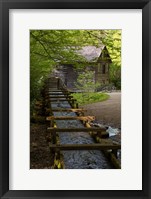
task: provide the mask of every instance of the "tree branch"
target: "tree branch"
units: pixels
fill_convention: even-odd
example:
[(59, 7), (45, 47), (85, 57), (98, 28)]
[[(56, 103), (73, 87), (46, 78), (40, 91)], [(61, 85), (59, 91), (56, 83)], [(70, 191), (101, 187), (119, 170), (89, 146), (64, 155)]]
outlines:
[(32, 37), (37, 41), (38, 41), (43, 48), (44, 50), (47, 54), (50, 59), (53, 59), (50, 55), (45, 46), (35, 35), (31, 32)]

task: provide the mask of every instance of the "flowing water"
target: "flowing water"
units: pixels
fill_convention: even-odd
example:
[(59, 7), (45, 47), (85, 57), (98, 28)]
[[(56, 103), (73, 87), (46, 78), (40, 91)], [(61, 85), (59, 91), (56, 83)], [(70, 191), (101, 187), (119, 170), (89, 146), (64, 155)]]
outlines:
[[(81, 150), (74, 150), (70, 151), (62, 151), (64, 158), (65, 169), (113, 169), (112, 165), (110, 164), (102, 152), (98, 150), (87, 150), (89, 151)], [(90, 136), (88, 132), (58, 132), (61, 145), (62, 144), (87, 144), (94, 143), (94, 139)], [(56, 120), (57, 127), (62, 128), (68, 128), (73, 127), (77, 128), (84, 127), (84, 125), (78, 120)], [(54, 108), (71, 108), (70, 103), (69, 105), (68, 101), (64, 101), (60, 103), (58, 99), (56, 99), (56, 102), (51, 102), (51, 107)], [(55, 117), (56, 116), (76, 116), (76, 114), (72, 112), (53, 112)], [(59, 93), (57, 94), (63, 94), (61, 93), (57, 92)]]

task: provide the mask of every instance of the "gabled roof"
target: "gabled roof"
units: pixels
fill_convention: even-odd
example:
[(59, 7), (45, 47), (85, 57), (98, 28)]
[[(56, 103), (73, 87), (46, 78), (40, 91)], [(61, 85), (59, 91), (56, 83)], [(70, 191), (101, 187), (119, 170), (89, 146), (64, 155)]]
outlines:
[(102, 46), (98, 48), (94, 46), (86, 46), (84, 47), (77, 52), (84, 57), (87, 61), (95, 61), (100, 57), (101, 53), (105, 46)]

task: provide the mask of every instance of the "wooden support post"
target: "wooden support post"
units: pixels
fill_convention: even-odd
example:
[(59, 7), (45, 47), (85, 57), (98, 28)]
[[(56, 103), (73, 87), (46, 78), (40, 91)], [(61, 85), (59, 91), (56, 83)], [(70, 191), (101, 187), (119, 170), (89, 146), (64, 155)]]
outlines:
[(56, 159), (60, 159), (61, 153), (60, 155), (60, 150), (58, 150), (60, 149), (56, 150)]
[(112, 152), (114, 155), (116, 159), (117, 157), (117, 150), (115, 149), (113, 149)]
[(110, 155), (110, 157), (111, 161), (115, 168), (117, 169), (121, 169), (121, 165), (119, 161), (112, 152)]
[(77, 110), (79, 107), (77, 102), (76, 105)]
[(55, 130), (52, 134), (52, 140), (53, 144), (56, 144), (56, 134)]
[(54, 125), (54, 120), (50, 120), (50, 126), (53, 127)]
[[(55, 128), (52, 128), (55, 130), (51, 132), (52, 138), (52, 143), (55, 144), (57, 143), (57, 137), (56, 133)], [(54, 120), (52, 120), (52, 127), (54, 127), (55, 127)]]
[(60, 88), (60, 79), (58, 78), (57, 85), (58, 91)]
[(105, 155), (111, 162), (115, 169), (121, 169), (121, 164), (119, 160), (117, 159), (113, 153), (105, 150), (103, 150), (103, 152)]
[(72, 105), (72, 107), (75, 108), (74, 105), (74, 99), (72, 99), (72, 103), (71, 101)]

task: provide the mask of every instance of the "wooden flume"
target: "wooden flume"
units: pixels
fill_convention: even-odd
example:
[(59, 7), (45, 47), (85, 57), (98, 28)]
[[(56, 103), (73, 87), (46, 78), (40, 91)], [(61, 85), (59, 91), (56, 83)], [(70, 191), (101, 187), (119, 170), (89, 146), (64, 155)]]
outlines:
[[(108, 137), (108, 133), (106, 132), (106, 128), (98, 127), (92, 127), (89, 123), (95, 120), (95, 116), (84, 116), (84, 112), (86, 112), (86, 110), (79, 108), (78, 109), (78, 105), (76, 101), (71, 94), (67, 89), (60, 79), (56, 81), (51, 82), (51, 78), (48, 80), (50, 81), (52, 86), (53, 84), (52, 91), (50, 86), (48, 85), (46, 90), (45, 88), (45, 98), (47, 106), (49, 103), (49, 108), (46, 108), (46, 112), (50, 112), (50, 116), (46, 117), (46, 121), (50, 121), (50, 127), (48, 127), (48, 132), (50, 132), (50, 136), (52, 141), (49, 144), (50, 150), (54, 152), (55, 153), (54, 168), (64, 168), (63, 161), (63, 157), (61, 151), (64, 150), (100, 150), (104, 152), (109, 159), (113, 164), (115, 168), (121, 168), (120, 163), (117, 158), (117, 150), (121, 149), (121, 145), (109, 139), (103, 139), (105, 136)], [(60, 132), (66, 132), (70, 133), (75, 132), (88, 132), (94, 139), (97, 143), (91, 144), (60, 144), (59, 139), (58, 133), (62, 133)], [(81, 128), (58, 128), (55, 123), (56, 120), (79, 120), (83, 123), (85, 127)], [(51, 102), (55, 102), (57, 103), (64, 102), (67, 101), (71, 106), (71, 108), (52, 108), (51, 106)], [(72, 112), (76, 113), (77, 116), (55, 116), (54, 117), (53, 112)]]

